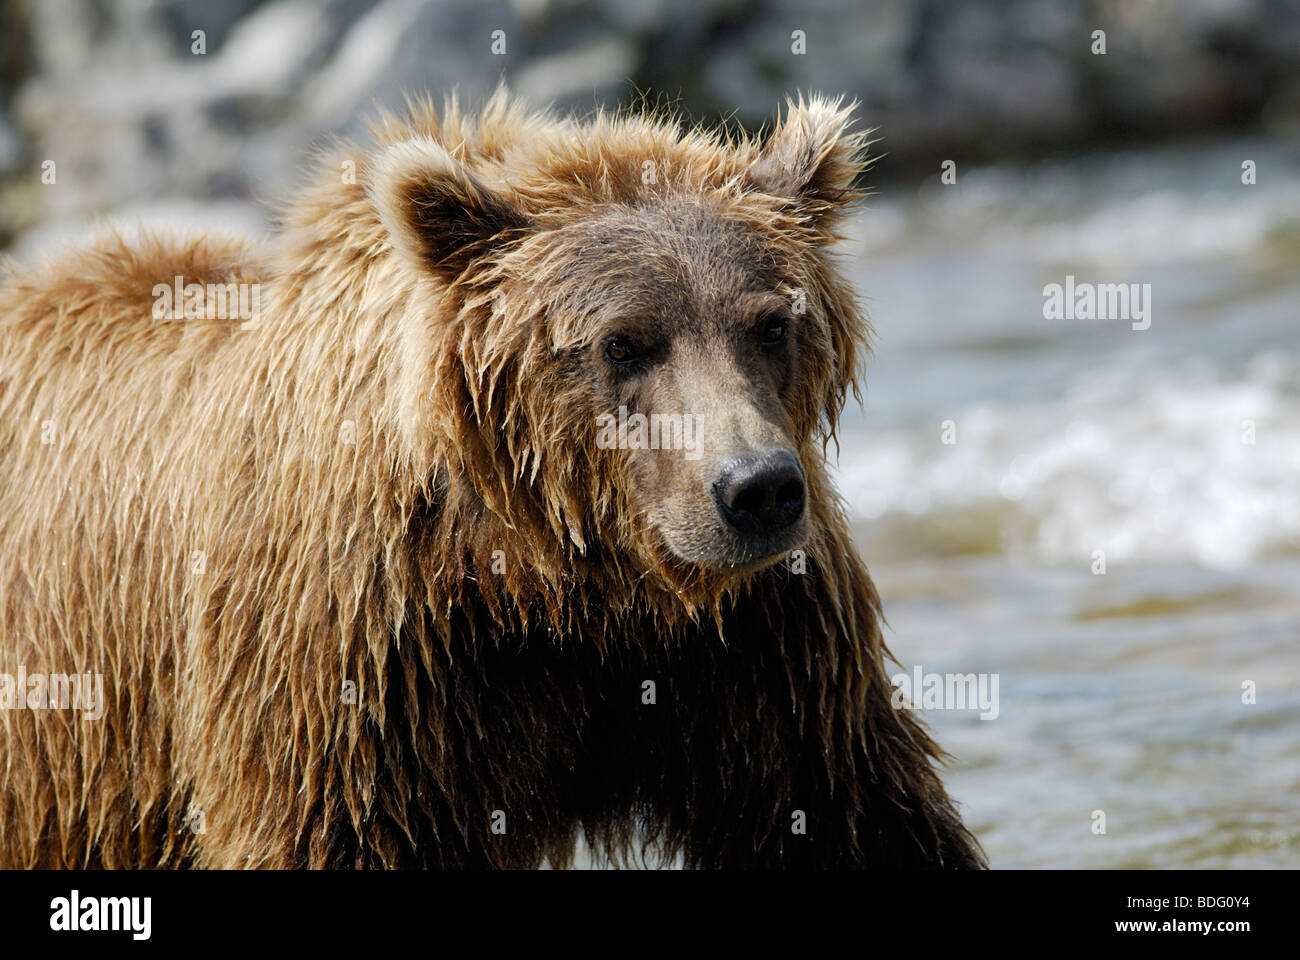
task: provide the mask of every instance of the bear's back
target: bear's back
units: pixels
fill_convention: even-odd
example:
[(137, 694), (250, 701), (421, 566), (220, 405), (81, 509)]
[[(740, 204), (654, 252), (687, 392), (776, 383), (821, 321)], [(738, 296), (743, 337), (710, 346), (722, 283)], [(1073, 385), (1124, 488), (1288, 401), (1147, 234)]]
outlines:
[[(152, 537), (179, 530), (177, 475), (195, 461), (195, 431), (179, 428), (198, 419), (199, 388), (227, 344), (237, 342), (241, 320), (189, 320), (155, 316), (156, 286), (175, 282), (236, 283), (253, 268), (248, 245), (230, 239), (142, 237), (132, 243), (116, 233), (40, 266), (16, 269), (0, 282), (0, 576), (6, 637), (0, 644), (35, 642), (43, 627), (32, 619), (67, 617), (63, 608), (88, 612), (78, 599), (100, 593), (114, 573), (158, 566), (148, 546)], [(120, 609), (110, 618), (101, 606), (81, 625), (64, 624), (55, 634), (83, 633), (82, 641), (94, 646), (132, 615)], [(119, 600), (122, 608), (158, 606), (157, 598), (140, 597), (138, 583)], [(185, 555), (177, 545), (173, 566)], [(153, 569), (148, 579), (155, 583), (161, 571)], [(40, 652), (58, 658), (57, 650)]]

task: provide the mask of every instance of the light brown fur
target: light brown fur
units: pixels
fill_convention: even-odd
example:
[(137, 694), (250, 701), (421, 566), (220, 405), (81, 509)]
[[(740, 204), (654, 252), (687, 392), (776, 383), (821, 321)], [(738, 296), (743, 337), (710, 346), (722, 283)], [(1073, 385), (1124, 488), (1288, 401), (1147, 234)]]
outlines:
[[(682, 129), (668, 119), (620, 113), (578, 122), (528, 112), (499, 94), (477, 115), (416, 103), (408, 119), (383, 118), (370, 153), (342, 143), (325, 157), (264, 248), (233, 239), (109, 236), (36, 269), (12, 269), (0, 295), (0, 671), (103, 673), (108, 703), (99, 721), (71, 711), (0, 710), (0, 866), (529, 866), (567, 863), (579, 830), (611, 856), (627, 851), (636, 825), (660, 852), (699, 866), (977, 865), (982, 861), (931, 768), (936, 749), (913, 719), (889, 707), (876, 593), (857, 554), (821, 459), (861, 360), (866, 323), (826, 252), (860, 161), (861, 139), (845, 132), (848, 113), (821, 99), (795, 105), (768, 141)], [(590, 295), (611, 265), (591, 266), (603, 243), (592, 230), (642, 208), (675, 224), (702, 217), (696, 245), (721, 244), (714, 227), (749, 238), (779, 290), (805, 289), (810, 310), (798, 329), (797, 366), (774, 419), (757, 414), (725, 436), (787, 435), (808, 478), (807, 574), (777, 562), (693, 564), (687, 541), (704, 516), (663, 507), (700, 480), (683, 465), (663, 471), (626, 452), (593, 447), (593, 381), (576, 368), (626, 297)], [(178, 275), (188, 282), (259, 282), (262, 321), (154, 320), (152, 288)], [(427, 259), (420, 191), (432, 180), (501, 228)], [(791, 810), (809, 812), (809, 836), (790, 835)], [(659, 682), (659, 706), (640, 705), (643, 680)], [(495, 809), (507, 813), (506, 835), (489, 830)]]

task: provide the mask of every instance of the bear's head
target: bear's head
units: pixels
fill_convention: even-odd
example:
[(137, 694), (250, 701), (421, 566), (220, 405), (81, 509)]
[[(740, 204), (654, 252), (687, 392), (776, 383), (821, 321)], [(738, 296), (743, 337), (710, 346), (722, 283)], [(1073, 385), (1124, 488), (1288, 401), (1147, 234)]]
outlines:
[(862, 353), (867, 328), (850, 287), (836, 272), (829, 249), (862, 165), (863, 137), (848, 130), (851, 109), (818, 97), (793, 102), (767, 138), (711, 133), (640, 115), (600, 116), (580, 122), (531, 115), (498, 97), (476, 118), (452, 112), (393, 136), (373, 162), (368, 190), (410, 290), (403, 330), (404, 429), (450, 482), (472, 485), (476, 497), (511, 529), (556, 534), (581, 555), (594, 540), (639, 568), (693, 570), (714, 578), (746, 576), (805, 545), (832, 498), (823, 458)]

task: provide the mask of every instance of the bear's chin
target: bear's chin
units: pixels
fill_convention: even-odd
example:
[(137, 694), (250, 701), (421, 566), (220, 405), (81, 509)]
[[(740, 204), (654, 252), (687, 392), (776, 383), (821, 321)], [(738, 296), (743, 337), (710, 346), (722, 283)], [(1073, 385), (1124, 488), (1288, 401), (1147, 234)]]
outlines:
[(752, 575), (790, 558), (792, 552), (803, 548), (809, 537), (810, 525), (806, 512), (799, 522), (775, 535), (761, 538), (740, 537), (725, 530), (711, 531), (712, 535), (703, 540), (697, 531), (680, 541), (667, 530), (660, 531), (664, 546), (673, 557), (682, 563), (713, 573), (743, 577)]

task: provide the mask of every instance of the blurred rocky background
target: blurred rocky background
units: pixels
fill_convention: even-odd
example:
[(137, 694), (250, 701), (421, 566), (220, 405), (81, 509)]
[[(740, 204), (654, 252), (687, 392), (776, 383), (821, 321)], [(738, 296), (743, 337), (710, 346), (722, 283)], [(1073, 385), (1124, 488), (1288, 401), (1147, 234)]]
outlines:
[[(399, 106), (403, 91), (458, 91), (474, 100), (502, 80), (536, 102), (580, 108), (625, 103), (640, 91), (673, 100), (694, 119), (761, 125), (786, 94), (804, 88), (860, 98), (865, 122), (878, 127), (886, 157), (873, 176), (887, 180), (935, 170), (942, 157), (975, 162), (1018, 160), (1114, 143), (1203, 136), (1215, 131), (1287, 131), (1300, 119), (1300, 3), (1295, 0), (921, 0), (760, 0), (270, 0), (2, 0), (0, 15), (0, 247), (34, 247), (107, 214), (244, 228), (264, 226), (262, 198), (279, 196), (298, 173), (307, 148), (332, 133), (356, 134), (376, 104)], [(39, 175), (44, 161), (55, 160), (59, 190), (44, 189)], [(1094, 54), (1093, 30), (1105, 30), (1106, 55)]]

